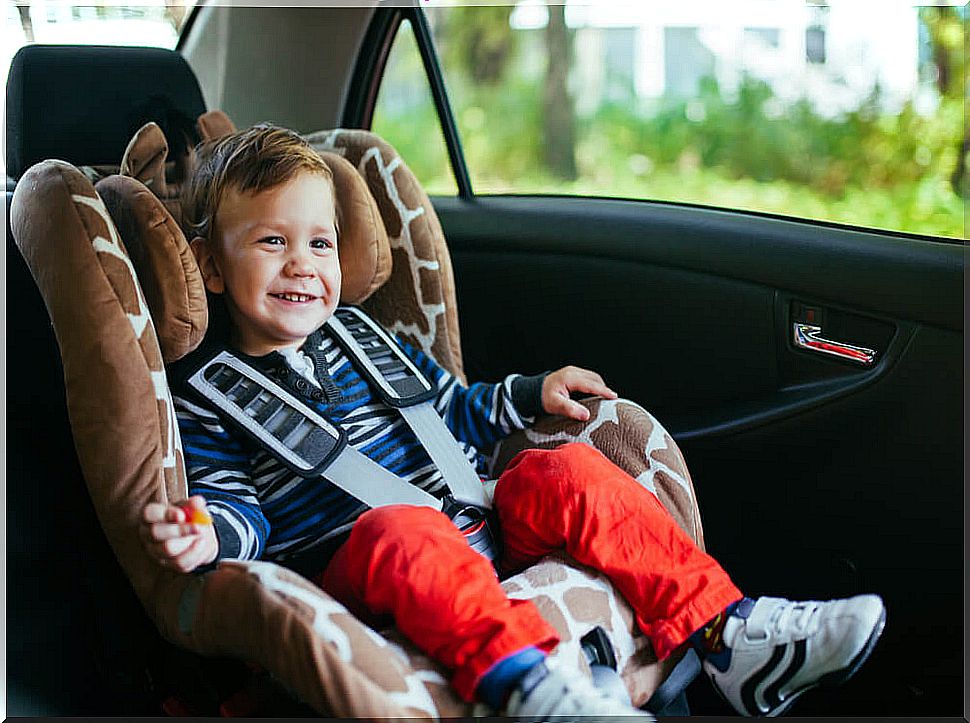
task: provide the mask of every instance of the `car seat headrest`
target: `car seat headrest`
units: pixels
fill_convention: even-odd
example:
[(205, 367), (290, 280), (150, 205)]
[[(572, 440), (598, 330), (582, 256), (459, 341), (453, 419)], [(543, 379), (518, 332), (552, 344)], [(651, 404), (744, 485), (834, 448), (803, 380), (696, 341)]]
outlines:
[[(184, 181), (194, 169), (196, 164), (196, 155), (193, 147), (184, 147), (174, 154), (170, 154), (168, 141), (163, 130), (157, 123), (150, 121), (136, 131), (125, 149), (120, 165), (114, 170), (122, 175), (136, 179), (149, 188), (158, 197), (184, 230), (181, 206), (181, 191)], [(196, 120), (195, 127), (200, 140), (205, 141), (236, 131), (231, 121), (221, 110), (205, 112)]]
[(7, 174), (17, 179), (31, 166), (45, 159), (58, 158), (79, 166), (116, 165), (135, 131), (151, 119), (163, 129), (175, 156), (198, 141), (195, 120), (206, 110), (201, 90), (192, 70), (179, 52), (159, 48), (58, 45), (28, 45), (18, 51), (11, 62), (6, 91)]
[[(170, 363), (184, 356), (201, 342), (209, 322), (205, 292), (197, 266), (183, 231), (186, 227), (179, 198), (180, 184), (170, 182), (167, 172), (169, 147), (163, 130), (151, 121), (137, 131), (126, 148), (120, 167), (121, 174), (101, 179), (95, 187), (116, 224), (143, 287), (165, 363)], [(318, 152), (333, 173), (338, 227), (338, 249), (343, 279), (341, 301), (346, 304), (359, 304), (384, 283), (391, 274), (392, 258), (388, 236), (376, 203), (363, 178), (349, 162), (335, 152)], [(197, 125), (202, 140), (218, 137), (235, 130), (231, 121), (218, 110), (200, 116)], [(194, 154), (186, 151), (179, 162), (189, 169), (194, 165)]]
[(204, 285), (193, 254), (180, 228), (163, 204), (146, 186), (135, 179), (119, 175), (113, 175), (98, 182), (95, 188), (112, 218), (135, 270), (154, 323), (157, 340), (165, 363), (175, 362), (197, 347), (204, 337), (208, 324), (208, 305)]
[(336, 218), (338, 226), (338, 252), (342, 274), (341, 303), (358, 305), (368, 298), (389, 279), (392, 268), (392, 255), (389, 238), (377, 204), (364, 179), (348, 161), (336, 153), (317, 151), (332, 171), (336, 202)]

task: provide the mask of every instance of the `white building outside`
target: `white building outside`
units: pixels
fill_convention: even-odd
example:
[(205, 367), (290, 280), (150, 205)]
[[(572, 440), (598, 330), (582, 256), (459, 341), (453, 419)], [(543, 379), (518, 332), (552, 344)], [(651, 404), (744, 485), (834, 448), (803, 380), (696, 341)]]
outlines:
[[(818, 112), (829, 115), (859, 107), (879, 83), (884, 110), (897, 112), (904, 102), (920, 97), (919, 70), (919, 26), (917, 6), (904, 1), (831, 0), (824, 8), (799, 0), (687, 0), (679, 2), (585, 2), (566, 3), (566, 21), (576, 32), (573, 82), (579, 111), (592, 110), (600, 101), (631, 87), (643, 102), (666, 96), (694, 97), (698, 81), (707, 74), (716, 78), (722, 92), (731, 97), (746, 73), (767, 81), (780, 101), (809, 97)], [(513, 28), (544, 28), (548, 15), (544, 0), (522, 0), (512, 15)]]

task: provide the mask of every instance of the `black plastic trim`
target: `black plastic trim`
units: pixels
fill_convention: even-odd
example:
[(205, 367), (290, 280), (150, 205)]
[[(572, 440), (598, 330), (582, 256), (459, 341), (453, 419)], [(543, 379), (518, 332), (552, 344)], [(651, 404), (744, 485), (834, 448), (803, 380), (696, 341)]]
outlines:
[(179, 32), (179, 36), (174, 49), (177, 52), (182, 53), (183, 47), (187, 37), (196, 21), (201, 7), (208, 4), (205, 0), (198, 0), (190, 11), (186, 20)]
[(681, 207), (653, 202), (533, 197), (479, 197), (469, 200), (439, 197), (433, 200), (454, 256), (469, 252), (575, 255), (643, 263), (695, 271), (758, 284), (874, 316), (926, 324), (962, 332), (965, 310), (953, 300), (962, 299), (967, 246), (845, 229), (835, 229), (791, 219), (774, 219), (725, 210)]
[(404, 18), (403, 8), (388, 7), (376, 9), (363, 39), (356, 61), (348, 92), (341, 123), (342, 127), (367, 129), (371, 127), (374, 109), (381, 81), (389, 54), (401, 22)]
[[(777, 422), (815, 409), (866, 389), (887, 376), (912, 342), (919, 327), (915, 324), (881, 319), (895, 327), (893, 335), (887, 345), (879, 350), (879, 355), (872, 368), (862, 369), (852, 364), (826, 358), (821, 361), (831, 369), (842, 371), (838, 375), (828, 378), (807, 379), (786, 383), (770, 393), (757, 398), (730, 403), (701, 413), (694, 411), (680, 415), (676, 412), (667, 415), (665, 419), (668, 429), (678, 442), (734, 434)], [(775, 338), (780, 342), (778, 354), (793, 354), (818, 359), (814, 354), (795, 348), (792, 342), (787, 309), (794, 298), (785, 292), (775, 292)], [(830, 307), (829, 311), (848, 311)]]
[(458, 197), (467, 200), (474, 196), (470, 178), (464, 157), (456, 122), (448, 100), (443, 75), (434, 49), (431, 31), (424, 13), (420, 8), (413, 8), (406, 11), (406, 16), (411, 20), (416, 39), (430, 84), (432, 93), (437, 110), (458, 190)]
[[(880, 380), (891, 367), (891, 362), (885, 361), (864, 374), (851, 375), (833, 380), (781, 389), (760, 399), (733, 403), (701, 414), (695, 411), (680, 416), (675, 413), (665, 416), (665, 426), (679, 444), (701, 438), (721, 437), (747, 431), (805, 413), (859, 392)], [(901, 354), (912, 340), (915, 331), (911, 328), (906, 332), (904, 341), (895, 345)]]
[(877, 234), (899, 238), (909, 238), (970, 247), (970, 239), (955, 237), (937, 236), (887, 228), (874, 227), (816, 218), (795, 216), (752, 209), (734, 208), (703, 203), (649, 198), (637, 198), (591, 194), (577, 195), (549, 193), (524, 193), (507, 192), (503, 193), (478, 193), (475, 198), (518, 199), (557, 199), (561, 200), (576, 199), (606, 201), (617, 201), (640, 202), (679, 208), (691, 208), (703, 210), (724, 211), (764, 218), (793, 221), (822, 227)]

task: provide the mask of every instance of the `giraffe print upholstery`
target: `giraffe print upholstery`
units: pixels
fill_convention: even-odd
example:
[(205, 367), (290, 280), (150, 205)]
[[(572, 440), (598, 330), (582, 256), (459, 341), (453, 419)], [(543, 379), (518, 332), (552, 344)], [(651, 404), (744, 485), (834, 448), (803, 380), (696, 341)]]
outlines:
[[(47, 160), (28, 171), (18, 185), (11, 211), (14, 235), (47, 304), (62, 353), (72, 426), (87, 484), (106, 535), (145, 608), (167, 638), (204, 655), (230, 655), (258, 664), (301, 700), (322, 714), (355, 717), (447, 717), (486, 713), (458, 700), (447, 684), (446, 673), (393, 629), (374, 631), (301, 576), (269, 562), (227, 562), (205, 575), (181, 575), (162, 569), (145, 554), (137, 535), (139, 512), (148, 500), (180, 500), (187, 494), (181, 446), (164, 375), (163, 355), (143, 290), (114, 221), (88, 179), (70, 164)], [(361, 304), (390, 329), (407, 337), (463, 380), (452, 272), (440, 225), (426, 195), (390, 146), (364, 131), (331, 131), (308, 136), (317, 149), (344, 156), (368, 183), (389, 236), (393, 264), (389, 280)], [(635, 704), (642, 705), (676, 662), (677, 656), (659, 663), (634, 624), (631, 610), (603, 576), (564, 557), (552, 556), (502, 583), (511, 596), (532, 600), (563, 637), (554, 659), (588, 670), (578, 639), (596, 624), (610, 632), (622, 677)], [(548, 447), (579, 439), (599, 447), (665, 503), (685, 530), (701, 545), (703, 538), (690, 478), (677, 447), (656, 420), (632, 402), (586, 400), (593, 416), (587, 423), (547, 419), (499, 444), (490, 461), (496, 475), (518, 450), (532, 446)], [(172, 242), (176, 254), (184, 254), (184, 235)]]
[[(352, 163), (367, 181), (387, 230), (394, 260), (390, 279), (361, 305), (387, 328), (416, 344), (464, 382), (452, 265), (439, 220), (425, 191), (393, 147), (375, 134), (360, 130), (337, 129), (308, 134), (306, 138), (317, 151), (338, 153)], [(594, 400), (585, 401), (592, 414), (586, 423), (550, 418), (540, 419), (532, 429), (515, 434), (498, 445), (492, 457), (490, 471), (495, 478), (517, 452), (530, 447), (551, 448), (570, 441), (583, 441), (595, 446), (657, 496), (687, 533), (703, 548), (703, 532), (691, 478), (679, 448), (655, 418), (639, 406), (626, 400)], [(543, 601), (540, 607), (564, 637), (559, 652), (584, 669), (585, 661), (579, 653), (578, 638), (593, 626), (589, 623), (621, 607), (629, 624), (611, 630), (624, 678), (634, 703), (644, 704), (667, 671), (647, 671), (655, 662), (647, 642), (633, 630), (631, 611), (605, 578), (592, 570), (579, 573), (576, 562), (559, 560), (542, 563), (548, 574), (533, 579), (550, 581), (556, 579), (555, 586), (571, 588), (571, 595), (544, 596), (533, 582), (520, 588), (518, 581), (507, 581), (507, 590), (526, 590)], [(599, 616), (585, 619), (586, 627), (579, 632), (581, 616), (575, 612), (585, 606)], [(577, 655), (563, 653), (572, 640)]]
[(515, 433), (498, 444), (490, 460), (491, 476), (496, 476), (519, 451), (532, 447), (547, 449), (571, 442), (584, 442), (597, 448), (657, 497), (678, 523), (703, 550), (704, 546), (703, 531), (693, 485), (685, 460), (677, 445), (656, 418), (640, 406), (626, 399), (610, 400), (592, 398), (581, 401), (590, 411), (590, 419), (585, 422), (549, 417), (540, 418), (530, 429)]
[(145, 297), (116, 226), (89, 180), (76, 167), (62, 161), (45, 161), (30, 168), (18, 183), (11, 205), (11, 231), (45, 301), (61, 352), (69, 416), (84, 479), (105, 534), (143, 605), (153, 613), (160, 589), (181, 582), (176, 574), (162, 570), (147, 558), (136, 533), (142, 507), (151, 500), (182, 500), (186, 487), (182, 450), (158, 340)]
[(463, 370), (453, 272), (442, 229), (428, 197), (407, 166), (390, 145), (376, 135), (366, 131), (338, 129), (307, 134), (306, 139), (317, 151), (337, 153), (347, 159), (365, 179), (376, 201), (389, 239), (393, 262), (389, 279), (367, 299), (360, 305), (387, 329), (427, 353), (463, 383), (468, 383)]

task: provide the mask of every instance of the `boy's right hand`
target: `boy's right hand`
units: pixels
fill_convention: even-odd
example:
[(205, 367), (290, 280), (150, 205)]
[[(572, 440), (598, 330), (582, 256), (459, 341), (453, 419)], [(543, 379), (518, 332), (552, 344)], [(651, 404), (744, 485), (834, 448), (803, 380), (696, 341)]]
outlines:
[(218, 543), (212, 523), (191, 522), (185, 507), (206, 513), (204, 497), (194, 495), (181, 505), (150, 503), (145, 506), (142, 517), (142, 539), (149, 554), (164, 566), (183, 572), (189, 572), (214, 560), (218, 553)]

